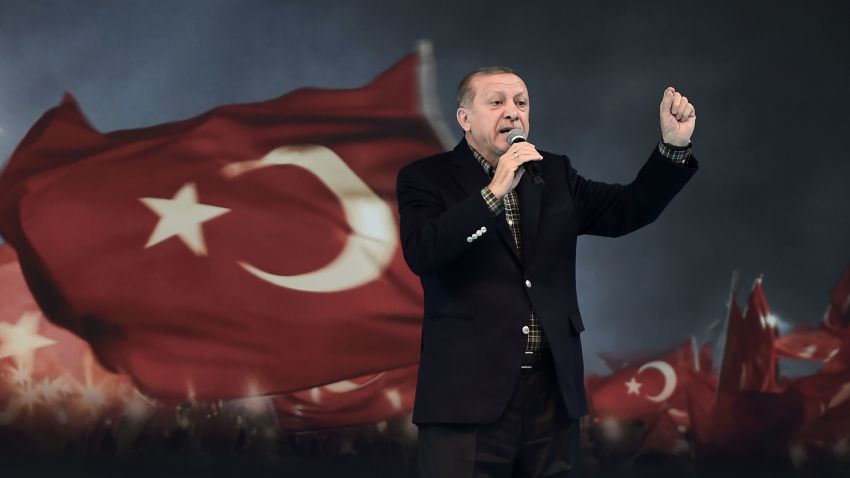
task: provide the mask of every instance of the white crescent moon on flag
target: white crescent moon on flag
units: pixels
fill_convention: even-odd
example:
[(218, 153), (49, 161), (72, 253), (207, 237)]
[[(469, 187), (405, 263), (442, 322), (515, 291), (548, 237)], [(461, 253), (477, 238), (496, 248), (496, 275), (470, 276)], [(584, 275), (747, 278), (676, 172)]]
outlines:
[(335, 292), (356, 288), (377, 279), (393, 258), (398, 242), (397, 228), (390, 208), (339, 156), (327, 147), (319, 145), (282, 146), (273, 150), (261, 159), (234, 163), (225, 166), (222, 171), (225, 177), (232, 178), (253, 170), (278, 165), (294, 165), (308, 170), (321, 180), (340, 200), (347, 220), (352, 230), (344, 247), (337, 257), (324, 267), (310, 272), (294, 275), (277, 275), (264, 271), (250, 263), (239, 261), (239, 265), (259, 279), (280, 287), (311, 292)]
[(652, 361), (645, 364), (639, 368), (638, 373), (639, 374), (645, 370), (651, 368), (658, 370), (664, 376), (664, 386), (661, 391), (661, 392), (654, 396), (646, 396), (646, 398), (654, 402), (662, 402), (668, 399), (674, 393), (677, 383), (677, 377), (673, 368), (667, 363), (663, 361)]

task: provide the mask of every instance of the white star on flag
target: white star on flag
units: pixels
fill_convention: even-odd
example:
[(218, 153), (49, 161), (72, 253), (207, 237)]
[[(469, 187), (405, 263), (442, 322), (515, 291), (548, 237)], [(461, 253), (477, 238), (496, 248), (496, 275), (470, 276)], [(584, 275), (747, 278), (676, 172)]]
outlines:
[(33, 362), (35, 350), (46, 346), (53, 345), (56, 341), (37, 334), (41, 313), (37, 311), (29, 311), (24, 313), (15, 325), (5, 322), (0, 322), (0, 359), (13, 357), (19, 369), (30, 371)]
[(150, 198), (140, 198), (138, 199), (160, 217), (159, 221), (144, 248), (148, 248), (174, 236), (178, 237), (198, 256), (208, 255), (201, 227), (203, 223), (230, 211), (230, 209), (198, 203), (197, 198), (197, 190), (194, 183), (186, 183), (178, 191), (172, 199)]
[(624, 383), (628, 389), (627, 394), (630, 395), (634, 394), (635, 395), (640, 395), (640, 389), (643, 383), (638, 382), (635, 377), (631, 377), (629, 381)]

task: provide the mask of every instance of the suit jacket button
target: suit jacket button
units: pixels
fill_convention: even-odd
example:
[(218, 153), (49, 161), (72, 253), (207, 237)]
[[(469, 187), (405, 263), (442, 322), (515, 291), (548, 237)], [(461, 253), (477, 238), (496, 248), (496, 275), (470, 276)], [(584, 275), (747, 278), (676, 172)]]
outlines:
[(474, 237), (470, 236), (466, 238), (467, 242), (469, 243), (473, 242), (473, 238)]
[(532, 286), (532, 284), (530, 280), (527, 280), (526, 279), (525, 284), (527, 288), (531, 288)]
[(483, 226), (480, 229), (480, 230), (482, 233), (486, 233), (487, 232), (487, 228)]
[(523, 326), (522, 329), (523, 334), (528, 335), (530, 332), (530, 328), (527, 326)]

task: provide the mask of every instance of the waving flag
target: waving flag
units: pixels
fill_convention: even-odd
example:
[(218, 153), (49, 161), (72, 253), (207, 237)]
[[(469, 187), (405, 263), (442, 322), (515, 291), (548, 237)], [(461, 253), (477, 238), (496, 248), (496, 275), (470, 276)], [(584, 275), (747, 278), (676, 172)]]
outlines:
[(129, 373), (141, 389), (160, 398), (230, 398), (297, 391), (374, 373), (414, 366), (418, 362), (421, 306), (420, 285), (404, 264), (398, 243), (394, 182), (398, 169), (408, 162), (444, 149), (427, 114), (429, 57), (426, 51), (406, 58), (363, 88), (348, 90), (301, 89), (268, 102), (223, 106), (188, 120), (141, 129), (101, 133), (89, 125), (71, 96), (43, 115), (16, 149), (0, 179), (0, 233), (16, 250), (30, 289), (47, 318), (87, 340), (99, 360), (111, 370)]
[[(691, 340), (670, 351), (641, 359), (622, 360), (617, 361), (609, 356), (606, 360), (617, 368), (613, 374), (604, 377), (592, 376), (586, 380), (591, 412), (598, 418), (630, 419), (651, 416), (666, 408), (674, 407), (683, 411), (687, 408), (686, 388), (682, 385), (688, 371), (694, 369), (694, 354)], [(626, 361), (631, 365), (623, 365)]]
[(750, 294), (746, 313), (742, 315), (733, 295), (731, 300), (725, 347), (719, 378), (719, 387), (721, 391), (729, 392), (744, 391), (776, 391), (776, 352), (775, 347), (776, 331), (770, 315), (766, 297), (761, 285), (761, 279), (757, 279)]
[(825, 330), (805, 325), (800, 325), (790, 332), (778, 338), (775, 343), (777, 354), (783, 357), (800, 360), (827, 361), (836, 355), (841, 345), (841, 339)]

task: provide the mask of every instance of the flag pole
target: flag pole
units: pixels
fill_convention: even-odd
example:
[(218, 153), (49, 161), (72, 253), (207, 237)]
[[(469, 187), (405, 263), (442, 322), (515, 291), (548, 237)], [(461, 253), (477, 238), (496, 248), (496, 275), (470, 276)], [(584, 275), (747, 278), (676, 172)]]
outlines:
[(690, 340), (694, 370), (700, 371), (700, 363), (699, 358), (698, 344), (697, 339), (695, 335), (691, 335)]
[(435, 135), (445, 149), (452, 149), (455, 139), (441, 113), (436, 83), (436, 64), (433, 53), (433, 43), (427, 39), (422, 39), (417, 42), (416, 47), (418, 58), (417, 72), (419, 89), (419, 105), (422, 113), (430, 125)]
[[(730, 285), (730, 289), (727, 301), (727, 307), (725, 321), (724, 319), (723, 331), (721, 335), (722, 339), (720, 342), (720, 363), (718, 369), (718, 377), (722, 376), (723, 368), (725, 361), (726, 342), (728, 341), (729, 325), (731, 314), (731, 307), (738, 285), (739, 273), (737, 270), (733, 270)], [(716, 392), (716, 400), (720, 390), (719, 383)]]

